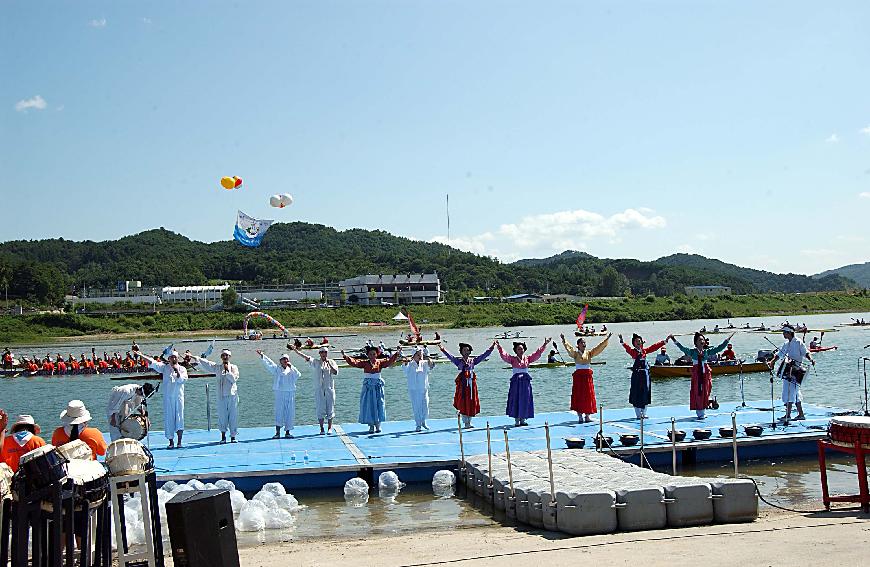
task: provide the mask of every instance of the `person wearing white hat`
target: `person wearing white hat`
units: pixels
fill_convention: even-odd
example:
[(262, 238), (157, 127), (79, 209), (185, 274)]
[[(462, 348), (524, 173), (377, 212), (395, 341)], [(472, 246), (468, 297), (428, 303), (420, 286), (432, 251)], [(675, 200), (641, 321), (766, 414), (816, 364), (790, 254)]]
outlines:
[[(290, 350), (302, 356), (314, 372), (313, 386), (314, 390), (315, 411), (320, 427), (320, 434), (331, 433), (334, 416), (335, 394), (335, 376), (338, 372), (338, 367), (335, 361), (329, 359), (329, 346), (322, 346), (319, 350), (318, 358), (308, 356), (294, 347)], [(327, 427), (324, 431), (324, 420), (327, 420)]]
[(795, 329), (791, 325), (785, 324), (781, 330), (786, 341), (774, 355), (768, 363), (771, 370), (778, 359), (783, 358), (784, 362), (778, 371), (778, 375), (782, 381), (782, 400), (785, 405), (785, 415), (779, 420), (787, 424), (791, 419), (792, 404), (796, 406), (797, 412), (795, 420), (804, 420), (804, 413), (802, 407), (803, 396), (801, 390), (801, 385), (805, 371), (800, 366), (805, 357), (815, 367), (815, 362), (803, 342), (795, 337)]
[(428, 350), (417, 346), (410, 360), (403, 364), (403, 370), (407, 379), (408, 392), (416, 425), (416, 431), (420, 432), (421, 428), (430, 429), (426, 423), (429, 412), (429, 375), (435, 364), (429, 355)]
[(232, 354), (229, 349), (223, 349), (221, 353), (221, 363), (212, 362), (206, 358), (193, 355), (191, 357), (210, 371), (216, 374), (218, 379), (218, 394), (217, 398), (218, 414), (218, 423), (221, 434), (221, 444), (227, 443), (226, 435), (229, 428), (231, 442), (235, 444), (238, 431), (238, 404), (239, 400), (237, 383), (239, 378), (239, 368), (230, 362)]
[(291, 439), (294, 426), (295, 414), (295, 401), (296, 383), (301, 374), (290, 362), (289, 354), (283, 354), (280, 358), (278, 365), (261, 351), (257, 350), (267, 371), (273, 376), (273, 389), (275, 400), (275, 426), (276, 432), (273, 438), (280, 438), (280, 433), (282, 426), (285, 431), (284, 436)]
[(164, 425), (164, 433), (169, 441), (169, 450), (176, 447), (173, 436), (177, 436), (177, 448), (181, 448), (184, 428), (184, 385), (188, 378), (187, 369), (179, 363), (179, 353), (175, 350), (171, 350), (167, 357), (167, 362), (161, 362), (142, 354), (151, 369), (161, 374), (162, 378)]
[(18, 469), (20, 458), (25, 454), (46, 444), (44, 440), (38, 436), (41, 431), (39, 426), (31, 415), (23, 414), (17, 417), (10, 430), (9, 435), (5, 437), (1, 453), (4, 461), (15, 473)]
[(92, 452), (92, 459), (96, 460), (98, 456), (106, 455), (107, 445), (103, 435), (97, 428), (87, 427), (92, 418), (84, 403), (80, 400), (72, 400), (60, 415), (62, 426), (57, 428), (52, 435), (51, 444), (57, 447), (79, 439), (85, 442), (90, 448)]

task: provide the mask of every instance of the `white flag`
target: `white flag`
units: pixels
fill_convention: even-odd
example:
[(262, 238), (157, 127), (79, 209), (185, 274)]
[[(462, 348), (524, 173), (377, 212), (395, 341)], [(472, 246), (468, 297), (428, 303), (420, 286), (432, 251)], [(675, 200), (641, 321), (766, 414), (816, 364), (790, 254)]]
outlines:
[(263, 237), (273, 222), (273, 220), (259, 220), (249, 216), (238, 210), (237, 220), (234, 232), (234, 238), (244, 246), (253, 247), (259, 246)]

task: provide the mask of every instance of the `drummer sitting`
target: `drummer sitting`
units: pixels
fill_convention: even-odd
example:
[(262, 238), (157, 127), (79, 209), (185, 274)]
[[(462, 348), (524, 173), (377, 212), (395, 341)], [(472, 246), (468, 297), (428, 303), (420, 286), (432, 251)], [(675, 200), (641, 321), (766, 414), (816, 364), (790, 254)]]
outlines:
[(42, 431), (31, 415), (22, 414), (18, 416), (3, 444), (2, 454), (3, 460), (14, 472), (18, 470), (19, 462), (21, 456), (35, 449), (46, 445), (45, 441), (37, 435)]
[(54, 431), (51, 441), (54, 446), (61, 446), (77, 439), (84, 441), (91, 448), (93, 461), (99, 456), (105, 455), (107, 447), (103, 434), (98, 429), (87, 426), (91, 419), (91, 415), (81, 400), (72, 400), (60, 415), (60, 419), (63, 425)]

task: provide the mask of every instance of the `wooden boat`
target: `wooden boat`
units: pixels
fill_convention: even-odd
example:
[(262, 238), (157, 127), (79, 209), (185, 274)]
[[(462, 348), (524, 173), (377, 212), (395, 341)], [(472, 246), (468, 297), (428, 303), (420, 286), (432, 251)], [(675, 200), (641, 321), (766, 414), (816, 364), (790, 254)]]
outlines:
[[(730, 365), (722, 364), (711, 365), (711, 370), (713, 375), (730, 375), (742, 373), (756, 373), (768, 371), (768, 366), (763, 362), (746, 362), (741, 365), (737, 364)], [(656, 378), (681, 377), (687, 377), (691, 376), (691, 366), (679, 365), (653, 365), (649, 367), (650, 369), (650, 376)]]
[[(568, 361), (564, 362), (559, 361), (551, 363), (546, 362), (540, 363), (534, 363), (529, 366), (530, 369), (541, 368), (550, 368), (573, 367), (575, 363), (572, 359)], [(590, 365), (605, 365), (607, 361), (592, 361)], [(512, 369), (512, 367), (508, 366), (504, 366), (503, 369)]]
[[(162, 379), (160, 375), (150, 370), (135, 372), (131, 372), (126, 369), (109, 369), (98, 372), (100, 373), (69, 372), (62, 374), (48, 374), (40, 370), (34, 373), (22, 369), (6, 370), (8, 369), (0, 370), (0, 375), (4, 378), (33, 377), (37, 377), (41, 376), (55, 379), (59, 379), (83, 377), (108, 377), (112, 380), (157, 380)], [(206, 373), (190, 371), (188, 377), (193, 378), (214, 377), (215, 373)]]
[[(315, 344), (311, 346), (305, 345), (303, 344), (302, 346), (296, 347), (300, 350), (318, 350), (322, 347), (327, 347), (331, 350), (335, 350), (335, 347), (328, 343), (326, 344)], [(293, 350), (294, 346), (293, 343), (287, 343), (286, 348)]]

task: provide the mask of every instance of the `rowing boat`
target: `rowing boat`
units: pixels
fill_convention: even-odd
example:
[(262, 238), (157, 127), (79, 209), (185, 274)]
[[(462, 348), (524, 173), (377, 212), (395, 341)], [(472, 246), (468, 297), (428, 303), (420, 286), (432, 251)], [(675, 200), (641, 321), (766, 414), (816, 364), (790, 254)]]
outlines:
[(823, 352), (833, 350), (837, 350), (839, 346), (826, 346), (822, 347), (809, 347), (808, 350), (813, 353)]
[[(112, 380), (161, 380), (161, 375), (150, 370), (139, 372), (119, 371), (104, 370), (99, 373), (73, 373), (69, 372), (62, 374), (48, 374), (41, 371), (34, 373), (22, 370), (1, 370), (0, 376), (7, 379), (22, 377), (28, 378), (35, 377), (42, 377), (63, 379), (68, 378), (108, 376)], [(214, 377), (215, 373), (193, 372), (188, 372), (188, 378), (197, 378)]]
[(441, 345), (442, 341), (440, 340), (428, 340), (419, 342), (415, 341), (409, 341), (402, 339), (398, 341), (400, 345), (405, 346), (437, 346)]
[[(743, 373), (750, 373), (767, 372), (770, 368), (763, 362), (753, 362), (749, 363), (728, 365), (719, 364), (710, 366), (713, 375), (729, 375)], [(686, 377), (691, 376), (691, 372), (692, 366), (678, 365), (654, 365), (649, 367), (651, 377), (658, 378), (681, 377)]]

